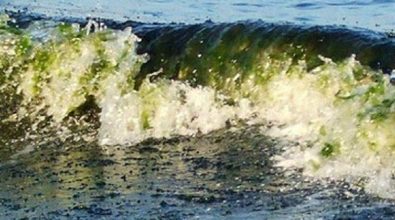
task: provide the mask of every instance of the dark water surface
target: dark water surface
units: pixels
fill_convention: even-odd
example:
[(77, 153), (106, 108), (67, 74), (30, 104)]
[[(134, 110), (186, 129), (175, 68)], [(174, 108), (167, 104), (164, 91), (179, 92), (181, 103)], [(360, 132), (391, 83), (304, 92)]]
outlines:
[(233, 131), (220, 131), (194, 138), (183, 137), (166, 140), (148, 140), (134, 146), (123, 146), (101, 147), (94, 143), (68, 140), (62, 142), (56, 139), (31, 152), (8, 157), (3, 153), (6, 149), (2, 148), (2, 162), (0, 168), (0, 212), (3, 219), (19, 218), (60, 219), (76, 218), (89, 219), (103, 218), (108, 219), (120, 218), (145, 219), (334, 219), (391, 219), (395, 213), (393, 203), (366, 195), (359, 189), (344, 183), (327, 181), (318, 183), (303, 177), (297, 171), (290, 173), (274, 167), (270, 157), (279, 152), (277, 140), (262, 135), (258, 125)]

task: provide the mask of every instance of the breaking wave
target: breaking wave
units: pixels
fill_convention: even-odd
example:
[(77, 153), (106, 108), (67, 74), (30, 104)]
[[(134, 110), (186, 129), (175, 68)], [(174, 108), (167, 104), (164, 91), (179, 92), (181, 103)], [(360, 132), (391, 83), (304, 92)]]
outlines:
[[(148, 138), (167, 138), (179, 135), (193, 136), (224, 128), (235, 129), (241, 126), (256, 124), (265, 125), (262, 132), (290, 141), (283, 154), (275, 156), (279, 166), (287, 168), (302, 168), (307, 175), (329, 178), (342, 179), (363, 185), (365, 189), (382, 197), (394, 198), (395, 193), (393, 174), (395, 141), (395, 91), (387, 74), (395, 63), (392, 58), (395, 45), (392, 39), (383, 34), (360, 30), (350, 30), (333, 27), (315, 27), (305, 28), (289, 25), (277, 25), (258, 23), (213, 24), (161, 26), (137, 26), (135, 34), (130, 27), (123, 30), (108, 28), (91, 20), (84, 28), (77, 24), (45, 22), (33, 22), (26, 30), (9, 25), (8, 16), (2, 16), (0, 24), (0, 65), (1, 123), (29, 121), (34, 128), (68, 126), (68, 121), (91, 118), (90, 123), (98, 125), (94, 138), (102, 145), (130, 145)], [(92, 109), (99, 109), (92, 115), (88, 112)]]

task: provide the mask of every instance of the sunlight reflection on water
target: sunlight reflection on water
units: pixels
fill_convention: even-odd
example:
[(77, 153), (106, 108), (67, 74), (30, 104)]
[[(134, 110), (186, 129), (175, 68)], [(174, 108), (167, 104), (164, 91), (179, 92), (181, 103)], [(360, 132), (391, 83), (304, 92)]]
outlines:
[(61, 0), (42, 0), (38, 1), (22, 0), (3, 0), (0, 4), (0, 9), (6, 9), (27, 10), (31, 12), (40, 13), (48, 15), (82, 17), (89, 16), (102, 17), (120, 20), (131, 20), (145, 22), (166, 22), (199, 23), (208, 20), (219, 22), (231, 22), (239, 20), (255, 19), (261, 19), (268, 22), (292, 22), (300, 24), (339, 25), (343, 25), (367, 28), (379, 31), (392, 31), (395, 27), (395, 15), (391, 12), (395, 5), (395, 1), (391, 0), (364, 0), (360, 1), (340, 0), (335, 1), (319, 0), (310, 2), (302, 0), (263, 0), (242, 1), (238, 0), (219, 0), (215, 1), (209, 0), (192, 1), (176, 0), (162, 1), (164, 0), (152, 0), (142, 1), (130, 0), (126, 5), (124, 1), (84, 0), (86, 1), (72, 0), (67, 1)]

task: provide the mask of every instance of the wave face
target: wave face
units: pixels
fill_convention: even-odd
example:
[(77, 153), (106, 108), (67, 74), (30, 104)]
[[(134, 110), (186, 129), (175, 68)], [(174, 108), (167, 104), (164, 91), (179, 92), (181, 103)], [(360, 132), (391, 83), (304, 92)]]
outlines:
[(187, 26), (171, 25), (167, 26), (143, 25), (136, 28), (134, 35), (129, 27), (124, 30), (107, 29), (91, 20), (84, 29), (76, 24), (56, 24), (49, 22), (37, 22), (24, 29), (7, 26), (6, 15), (0, 23), (0, 51), (2, 128), (14, 123), (30, 123), (32, 130), (53, 128), (66, 130), (76, 125), (96, 124), (92, 140), (104, 145), (130, 145), (148, 138), (167, 138), (179, 135), (195, 136), (223, 128), (236, 129), (240, 126), (258, 124), (264, 125), (262, 132), (289, 141), (283, 154), (275, 157), (279, 166), (290, 168), (302, 168), (307, 175), (347, 180), (363, 184), (367, 190), (383, 197), (394, 197), (392, 176), (395, 141), (393, 134), (395, 127), (395, 90), (385, 72), (390, 72), (394, 66), (395, 45), (393, 40), (379, 33), (330, 27), (304, 27), (258, 23), (213, 24), (209, 23)]

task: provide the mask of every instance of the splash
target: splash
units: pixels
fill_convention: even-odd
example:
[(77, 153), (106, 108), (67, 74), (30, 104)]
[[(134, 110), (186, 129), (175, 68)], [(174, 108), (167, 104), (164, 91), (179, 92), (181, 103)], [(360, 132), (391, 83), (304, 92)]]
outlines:
[(206, 134), (211, 131), (217, 130), (224, 127), (228, 124), (236, 124), (238, 119), (246, 119), (251, 116), (250, 104), (247, 99), (242, 100), (236, 105), (231, 106), (226, 104), (222, 96), (218, 95), (214, 89), (203, 87), (192, 87), (188, 84), (176, 81), (168, 81), (166, 80), (153, 83), (148, 81), (144, 82), (139, 90), (134, 92), (121, 95), (119, 91), (111, 85), (106, 90), (106, 95), (100, 104), (102, 111), (100, 119), (101, 123), (99, 134), (100, 143), (113, 145), (118, 144), (136, 143), (144, 139), (153, 137), (155, 138), (170, 137), (176, 135), (187, 135), (192, 136), (198, 134)]
[[(24, 68), (26, 69), (21, 76), (19, 90), (23, 95), (26, 104), (39, 99), (40, 107), (46, 108), (47, 114), (53, 117), (55, 121), (59, 122), (65, 118), (68, 114), (83, 104), (90, 96), (97, 100), (101, 100), (104, 95), (104, 87), (110, 83), (114, 84), (124, 90), (133, 86), (133, 81), (128, 79), (133, 77), (139, 67), (145, 60), (145, 56), (128, 52), (135, 50), (135, 44), (139, 39), (131, 33), (131, 29), (128, 28), (123, 31), (107, 31), (103, 30), (90, 34), (89, 31), (81, 30), (78, 26), (74, 26), (65, 24), (58, 27), (47, 41), (38, 43), (30, 53), (30, 57)], [(112, 75), (124, 75), (126, 80), (122, 83), (109, 81)], [(41, 110), (41, 108), (36, 108), (36, 110)], [(90, 26), (86, 29), (89, 30)]]
[(265, 117), (282, 125), (273, 128), (267, 132), (275, 136), (298, 142), (297, 146), (288, 148), (283, 155), (277, 157), (278, 165), (287, 168), (297, 167), (303, 168), (306, 175), (344, 180), (355, 182), (366, 182), (365, 190), (379, 195), (383, 197), (393, 198), (393, 183), (392, 172), (395, 168), (393, 163), (395, 141), (393, 137), (394, 125), (394, 89), (387, 76), (380, 75), (375, 72), (366, 70), (352, 57), (342, 63), (337, 64), (326, 58), (324, 65), (315, 69), (310, 73), (301, 77), (278, 76), (269, 83), (270, 98), (266, 107)]

